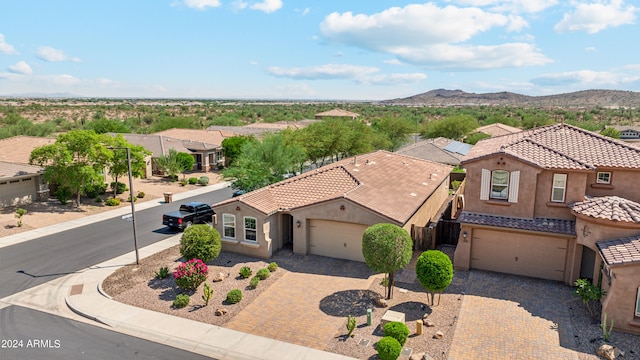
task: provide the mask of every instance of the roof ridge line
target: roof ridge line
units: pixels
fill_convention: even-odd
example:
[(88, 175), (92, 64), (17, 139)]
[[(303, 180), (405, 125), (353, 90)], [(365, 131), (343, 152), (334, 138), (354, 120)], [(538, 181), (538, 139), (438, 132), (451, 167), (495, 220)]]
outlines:
[(571, 160), (584, 166), (587, 168), (597, 168), (594, 166), (586, 163), (573, 157), (563, 153), (550, 147), (530, 138), (524, 138), (521, 140), (530, 142), (556, 154)]

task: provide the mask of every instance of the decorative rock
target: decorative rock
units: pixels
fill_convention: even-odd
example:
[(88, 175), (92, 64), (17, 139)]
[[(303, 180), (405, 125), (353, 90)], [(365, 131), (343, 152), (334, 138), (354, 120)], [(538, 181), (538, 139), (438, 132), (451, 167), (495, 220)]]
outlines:
[(214, 282), (218, 282), (222, 281), (225, 277), (225, 274), (222, 272), (217, 273), (219, 274), (214, 274), (212, 280)]
[(612, 360), (616, 359), (616, 357), (620, 355), (624, 356), (622, 352), (616, 347), (608, 344), (603, 344), (596, 350), (596, 354), (608, 360)]
[(423, 324), (427, 327), (435, 327), (435, 325), (431, 320), (427, 319), (423, 319)]
[(375, 302), (376, 306), (385, 308), (389, 306), (386, 300), (382, 298), (376, 298)]
[(412, 354), (409, 358), (409, 360), (422, 360), (422, 359), (425, 354), (426, 353), (414, 353), (416, 354)]
[(421, 360), (435, 360), (432, 357), (427, 354), (424, 354)]
[(441, 331), (437, 331), (433, 336), (434, 339), (442, 339), (444, 337), (444, 333)]
[(227, 314), (227, 310), (225, 309), (220, 309), (220, 308), (215, 310), (215, 315), (218, 316), (222, 316)]

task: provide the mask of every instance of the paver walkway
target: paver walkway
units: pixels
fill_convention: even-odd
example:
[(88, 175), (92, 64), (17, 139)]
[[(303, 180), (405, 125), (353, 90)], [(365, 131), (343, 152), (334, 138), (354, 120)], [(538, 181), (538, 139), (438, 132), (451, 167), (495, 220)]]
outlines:
[(560, 283), (510, 275), (473, 270), (469, 274), (468, 289), (463, 301), (455, 334), (448, 358), (452, 360), (473, 359), (559, 359), (578, 360), (577, 353), (570, 349), (575, 348), (571, 323), (566, 303), (573, 300), (570, 288)]
[(239, 331), (318, 349), (325, 349), (328, 343), (345, 324), (346, 316), (334, 316), (324, 313), (320, 305), (322, 300), (337, 292), (350, 290), (367, 289), (373, 280), (371, 273), (364, 263), (360, 263), (311, 255), (305, 256), (294, 255), (282, 249), (273, 259), (280, 267), (289, 271), (224, 326)]

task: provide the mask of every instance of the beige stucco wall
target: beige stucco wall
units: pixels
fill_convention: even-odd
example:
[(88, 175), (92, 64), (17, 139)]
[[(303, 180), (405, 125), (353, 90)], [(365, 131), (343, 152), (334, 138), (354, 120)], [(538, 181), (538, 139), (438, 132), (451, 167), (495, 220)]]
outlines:
[[(567, 205), (573, 202), (584, 200), (585, 190), (587, 178), (587, 173), (583, 172), (550, 171), (546, 170), (538, 174), (535, 197), (535, 208), (534, 217), (539, 217), (563, 219), (573, 220), (574, 217)], [(565, 197), (565, 201), (562, 203), (551, 202), (553, 178), (554, 174), (567, 174), (567, 179)]]
[(431, 221), (438, 221), (434, 217), (438, 212), (438, 211), (449, 198), (449, 177), (447, 176), (440, 185), (430, 196), (412, 217), (405, 223), (403, 227), (407, 232), (411, 233), (411, 225), (424, 226)]
[(600, 184), (596, 184), (596, 172), (590, 173), (587, 178), (586, 194), (593, 196), (607, 196), (614, 195), (628, 199), (632, 201), (640, 203), (640, 187), (636, 186), (638, 181), (640, 178), (640, 171), (607, 169), (598, 169), (598, 171), (606, 171), (611, 172), (611, 182), (610, 186)]
[[(261, 258), (270, 258), (274, 250), (272, 244), (272, 228), (277, 227), (272, 224), (277, 219), (277, 215), (267, 216), (246, 205), (238, 202), (234, 202), (221, 206), (213, 207), (216, 214), (215, 228), (220, 233), (222, 241), (222, 250), (232, 252), (241, 253)], [(252, 242), (244, 241), (244, 217), (256, 217), (257, 227), (257, 242)], [(235, 239), (225, 238), (223, 228), (223, 213), (235, 215), (236, 225), (235, 231), (236, 235)]]
[(613, 275), (610, 279), (605, 275), (603, 278), (603, 288), (607, 290), (607, 294), (602, 303), (602, 321), (604, 318), (604, 314), (607, 313), (607, 322), (609, 325), (613, 319), (614, 323), (614, 329), (639, 334), (640, 334), (640, 317), (635, 317), (634, 314), (637, 293), (640, 286), (640, 263), (625, 265), (611, 267)]

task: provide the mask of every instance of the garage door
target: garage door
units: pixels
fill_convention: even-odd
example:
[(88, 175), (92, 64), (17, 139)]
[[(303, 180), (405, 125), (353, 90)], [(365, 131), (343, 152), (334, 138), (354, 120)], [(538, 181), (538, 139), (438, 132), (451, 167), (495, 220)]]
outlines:
[(316, 255), (359, 261), (364, 262), (364, 258), (362, 254), (362, 237), (364, 232), (368, 227), (364, 225), (351, 223), (322, 220), (310, 220), (310, 253)]
[(503, 232), (480, 229), (474, 229), (473, 233), (471, 253), (471, 268), (514, 274), (553, 280), (563, 281), (564, 277), (565, 262), (568, 239), (539, 236), (509, 232)]
[(36, 197), (34, 178), (22, 178), (24, 179), (8, 180), (4, 180), (0, 181), (0, 203), (4, 206), (9, 206), (29, 203)]

